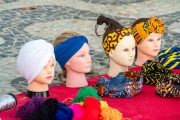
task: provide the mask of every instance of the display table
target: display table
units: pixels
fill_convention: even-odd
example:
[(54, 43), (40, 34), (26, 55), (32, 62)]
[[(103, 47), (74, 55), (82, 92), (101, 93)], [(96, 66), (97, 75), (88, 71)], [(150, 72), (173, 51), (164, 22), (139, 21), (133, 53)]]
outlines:
[[(155, 94), (155, 86), (147, 85), (143, 85), (142, 92), (138, 95), (137, 95), (132, 98), (114, 98), (102, 97), (103, 100), (107, 102), (109, 106), (116, 108), (122, 113), (124, 118), (130, 118), (133, 120), (180, 120), (180, 111), (179, 113), (180, 107), (180, 97), (172, 98), (164, 98), (160, 97)], [(55, 98), (56, 98), (60, 101), (62, 101), (66, 99), (67, 98), (71, 98), (75, 97), (76, 94), (79, 89), (80, 88), (68, 88), (64, 86), (66, 85), (56, 85), (58, 86), (54, 86), (50, 87), (50, 97)], [(25, 93), (21, 93), (21, 94), (16, 95), (18, 102), (18, 103), (17, 107), (12, 110), (0, 113), (0, 120), (18, 120), (17, 118), (13, 118), (19, 106), (20, 106), (27, 101), (31, 99), (25, 97)], [(88, 80), (89, 86), (91, 86), (96, 82), (99, 77), (100, 76), (95, 76), (97, 77), (89, 78)], [(137, 67), (132, 69), (137, 70), (139, 71), (142, 68)], [(180, 73), (180, 70), (176, 70), (175, 73)]]

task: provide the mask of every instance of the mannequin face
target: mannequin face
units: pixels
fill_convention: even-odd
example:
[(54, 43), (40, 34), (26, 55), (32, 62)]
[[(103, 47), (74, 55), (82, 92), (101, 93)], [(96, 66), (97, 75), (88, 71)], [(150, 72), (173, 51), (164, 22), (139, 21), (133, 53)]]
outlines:
[(117, 64), (125, 67), (131, 66), (133, 64), (135, 53), (135, 41), (133, 36), (131, 35), (127, 36), (123, 37), (123, 38), (117, 45), (115, 49), (110, 51), (109, 56), (109, 58)]
[(137, 45), (138, 52), (140, 52), (146, 55), (153, 57), (157, 56), (160, 50), (161, 43), (161, 39), (162, 35), (158, 33), (151, 33), (144, 41)]
[(87, 43), (84, 43), (84, 44), (79, 51), (74, 54), (69, 60), (66, 64), (65, 67), (68, 73), (68, 69), (72, 69), (70, 70), (76, 72), (81, 73), (86, 73), (90, 72), (91, 68), (91, 57), (89, 53), (89, 47)]
[(48, 62), (41, 71), (38, 75), (32, 82), (37, 82), (41, 84), (50, 84), (52, 81), (54, 77), (54, 66), (55, 62), (53, 58), (51, 57), (49, 61)]

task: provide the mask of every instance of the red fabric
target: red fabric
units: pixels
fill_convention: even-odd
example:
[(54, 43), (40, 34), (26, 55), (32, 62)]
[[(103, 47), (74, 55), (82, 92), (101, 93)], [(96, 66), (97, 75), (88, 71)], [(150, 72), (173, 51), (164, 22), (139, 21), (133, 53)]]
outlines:
[[(130, 118), (133, 120), (180, 120), (180, 111), (179, 113), (180, 107), (180, 98), (163, 98), (156, 95), (155, 94), (155, 86), (145, 85), (144, 85), (140, 94), (135, 96), (132, 98), (113, 98), (103, 97), (103, 100), (107, 101), (108, 105), (111, 107), (119, 109), (121, 113), (122, 113), (124, 118)], [(56, 86), (50, 87), (50, 97), (54, 98), (58, 98), (59, 101), (62, 101), (66, 99), (66, 98), (70, 98), (75, 97), (76, 94), (79, 89), (80, 88), (68, 88), (63, 85), (60, 85)], [(1, 120), (19, 120), (16, 118), (12, 118), (15, 114), (19, 106), (20, 106), (26, 102), (30, 98), (25, 97), (25, 93), (24, 93), (16, 95), (16, 96), (18, 100), (18, 104), (16, 108), (12, 110), (4, 112), (1, 112), (0, 115)], [(89, 86), (91, 86), (96, 82), (99, 77), (100, 76), (95, 76), (97, 77), (89, 78), (88, 80)], [(141, 69), (137, 67), (132, 69), (136, 70)], [(180, 69), (175, 71), (180, 74)]]
[(98, 120), (99, 119), (100, 111), (100, 101), (97, 99), (93, 97), (86, 97), (86, 98), (82, 107), (83, 107), (84, 111), (84, 116), (82, 120)]

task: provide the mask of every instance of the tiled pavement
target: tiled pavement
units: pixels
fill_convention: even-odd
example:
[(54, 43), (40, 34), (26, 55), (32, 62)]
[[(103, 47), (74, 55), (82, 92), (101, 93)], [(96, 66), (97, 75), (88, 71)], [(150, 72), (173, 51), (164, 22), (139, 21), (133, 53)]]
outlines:
[[(102, 14), (108, 17), (113, 18), (117, 20), (123, 25), (128, 27), (138, 18), (156, 16), (164, 21), (166, 28), (162, 44), (162, 49), (164, 49), (176, 45), (180, 45), (180, 4), (179, 0), (113, 0), (35, 0), (0, 0), (0, 95), (6, 94), (10, 92), (16, 94), (26, 90), (26, 82), (22, 79), (16, 69), (16, 58), (20, 48), (25, 42), (37, 39), (44, 39), (49, 42), (53, 43), (54, 38), (61, 33), (67, 31), (74, 31), (84, 35), (88, 37), (90, 45), (91, 53), (93, 64), (92, 69), (94, 73), (89, 76), (93, 76), (105, 72), (104, 68), (106, 68), (108, 62), (108, 58), (105, 55), (101, 46), (101, 39), (103, 38), (98, 38), (95, 36), (94, 29), (97, 17)], [(29, 6), (35, 6), (35, 10), (23, 10), (20, 8)], [(52, 84), (53, 85), (59, 83), (55, 76), (55, 79)], [(56, 69), (56, 75), (59, 70), (59, 66), (57, 64)], [(103, 33), (102, 29), (100, 32)]]

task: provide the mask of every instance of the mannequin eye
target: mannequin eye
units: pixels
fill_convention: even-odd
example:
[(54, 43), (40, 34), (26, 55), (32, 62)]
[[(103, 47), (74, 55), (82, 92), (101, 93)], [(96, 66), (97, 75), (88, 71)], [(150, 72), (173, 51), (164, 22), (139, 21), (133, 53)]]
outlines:
[(161, 41), (161, 38), (158, 38), (157, 41)]
[(81, 54), (77, 57), (84, 57), (85, 55), (86, 54)]
[(127, 48), (122, 51), (126, 52), (128, 51), (128, 50)]
[(135, 50), (135, 46), (134, 48), (131, 49), (134, 50)]
[(54, 64), (52, 64), (51, 67), (54, 67)]
[(149, 42), (153, 42), (153, 39), (148, 39)]

